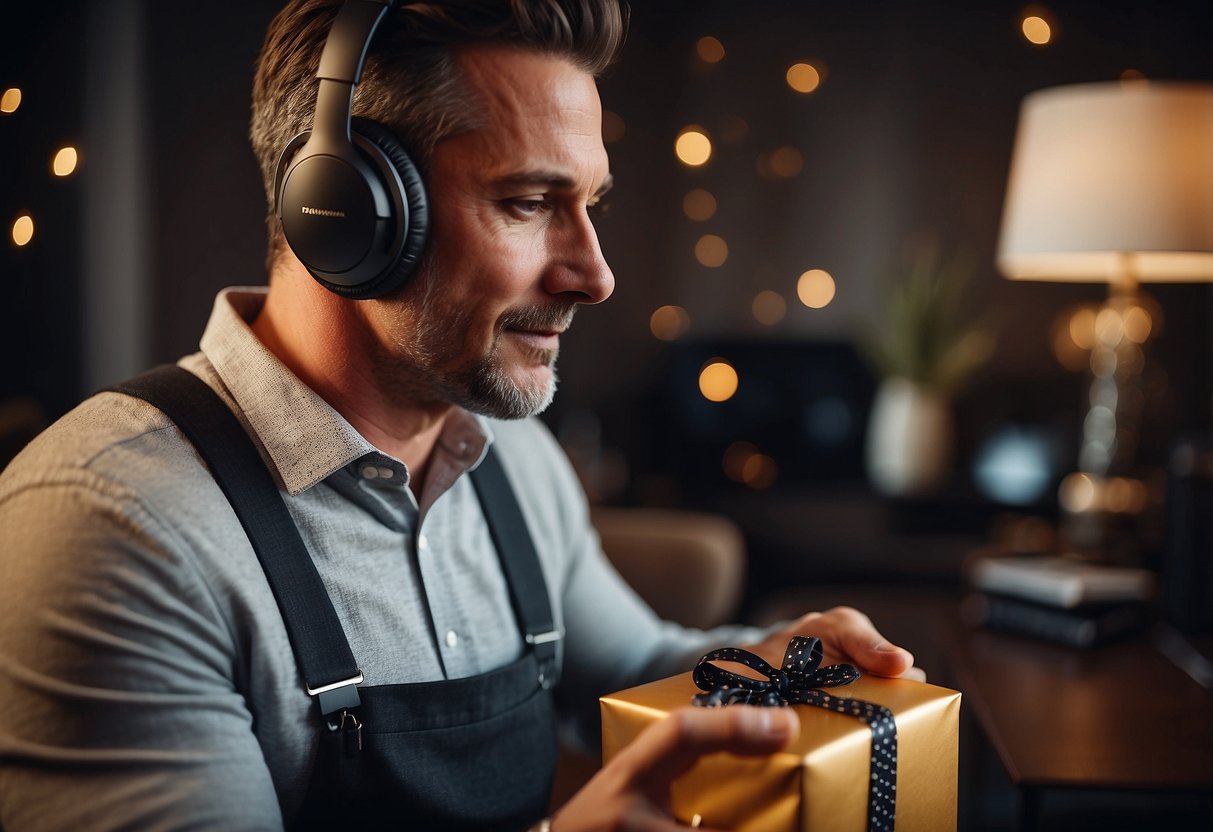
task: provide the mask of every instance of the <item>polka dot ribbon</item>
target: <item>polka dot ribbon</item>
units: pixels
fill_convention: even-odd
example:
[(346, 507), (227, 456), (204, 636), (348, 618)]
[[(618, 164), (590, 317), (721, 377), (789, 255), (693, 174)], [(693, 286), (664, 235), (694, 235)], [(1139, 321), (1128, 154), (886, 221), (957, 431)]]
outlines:
[[(896, 727), (892, 712), (880, 705), (854, 698), (832, 696), (818, 689), (849, 684), (860, 676), (859, 670), (849, 663), (821, 667), (823, 648), (818, 637), (798, 637), (791, 638), (780, 669), (776, 669), (756, 654), (736, 648), (723, 648), (710, 652), (700, 659), (692, 674), (695, 684), (706, 692), (693, 697), (693, 704), (703, 707), (718, 707), (734, 704), (781, 707), (791, 704), (806, 704), (853, 716), (868, 725), (872, 734), (868, 812), (868, 832), (890, 832), (894, 829), (897, 757)], [(713, 661), (730, 661), (742, 664), (764, 675), (768, 679), (757, 679), (730, 672), (714, 665)]]

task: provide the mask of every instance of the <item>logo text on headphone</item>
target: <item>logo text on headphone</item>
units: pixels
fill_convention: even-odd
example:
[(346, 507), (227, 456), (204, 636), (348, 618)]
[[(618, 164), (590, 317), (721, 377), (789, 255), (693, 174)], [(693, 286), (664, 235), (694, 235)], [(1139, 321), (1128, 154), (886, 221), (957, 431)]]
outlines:
[(313, 215), (327, 217), (344, 218), (346, 215), (345, 211), (317, 208), (306, 206), (301, 206), (301, 213), (308, 215)]

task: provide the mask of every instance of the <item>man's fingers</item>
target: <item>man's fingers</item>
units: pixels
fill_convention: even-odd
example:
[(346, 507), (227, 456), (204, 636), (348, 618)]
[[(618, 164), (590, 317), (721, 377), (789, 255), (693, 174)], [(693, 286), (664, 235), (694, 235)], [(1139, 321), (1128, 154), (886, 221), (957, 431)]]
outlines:
[(833, 645), (863, 670), (880, 676), (899, 677), (913, 667), (913, 657), (910, 652), (891, 643), (881, 635), (866, 615), (850, 607), (836, 607), (816, 619), (813, 624), (823, 631), (827, 645)]
[(745, 755), (771, 754), (784, 748), (798, 733), (799, 723), (793, 709), (747, 706), (733, 706), (721, 708), (687, 708), (678, 710), (647, 729), (615, 759), (628, 766), (636, 783), (652, 793), (665, 794), (671, 781), (689, 769), (702, 755), (722, 751)]

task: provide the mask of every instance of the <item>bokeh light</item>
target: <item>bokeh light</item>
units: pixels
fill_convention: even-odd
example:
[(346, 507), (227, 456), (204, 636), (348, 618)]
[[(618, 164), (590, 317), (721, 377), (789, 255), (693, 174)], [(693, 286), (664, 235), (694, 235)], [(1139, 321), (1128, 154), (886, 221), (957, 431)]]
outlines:
[(717, 202), (713, 194), (706, 190), (697, 188), (690, 191), (684, 196), (682, 205), (685, 215), (692, 220), (705, 221), (711, 218), (717, 210)]
[(1142, 344), (1148, 339), (1152, 330), (1153, 322), (1149, 312), (1141, 306), (1131, 306), (1123, 313), (1122, 322), (1125, 337), (1136, 344)]
[(821, 82), (821, 73), (814, 65), (806, 62), (793, 64), (786, 72), (787, 85), (797, 92), (804, 94), (810, 93), (817, 89)]
[(16, 111), (20, 106), (22, 99), (22, 91), (18, 88), (7, 88), (0, 97), (0, 113), (10, 114)]
[(722, 466), (727, 477), (737, 482), (743, 482), (743, 472), (745, 464), (751, 457), (759, 452), (757, 447), (753, 443), (742, 440), (734, 442), (726, 449), (722, 458)]
[(797, 287), (797, 294), (801, 302), (807, 307), (815, 309), (820, 309), (828, 306), (835, 296), (836, 288), (834, 279), (828, 272), (822, 269), (812, 269), (803, 273), (798, 280)]
[(622, 140), (626, 132), (626, 125), (622, 117), (618, 114), (612, 111), (603, 111), (602, 116), (602, 136), (604, 143), (609, 144), (618, 142)]
[(784, 146), (768, 153), (764, 153), (759, 156), (756, 163), (756, 169), (760, 176), (767, 180), (792, 178), (800, 174), (804, 165), (803, 155), (795, 146)]
[(1123, 320), (1119, 310), (1111, 307), (1105, 307), (1096, 314), (1094, 331), (1097, 344), (1113, 347), (1119, 344), (1124, 337), (1124, 329)]
[(664, 341), (674, 341), (686, 333), (690, 325), (690, 316), (684, 308), (674, 305), (663, 305), (653, 312), (650, 318), (650, 330), (655, 337)]
[(778, 474), (778, 468), (774, 460), (768, 455), (757, 453), (750, 456), (745, 462), (742, 469), (742, 480), (748, 486), (756, 490), (764, 490), (771, 487), (776, 481)]
[(1049, 23), (1042, 17), (1035, 15), (1029, 15), (1022, 18), (1021, 28), (1025, 38), (1030, 42), (1037, 45), (1047, 44), (1051, 40), (1052, 32)]
[(770, 161), (771, 169), (775, 175), (784, 178), (789, 178), (797, 176), (803, 168), (804, 162), (803, 156), (797, 148), (792, 146), (785, 146), (776, 150), (771, 154)]
[(1095, 327), (1096, 315), (1095, 310), (1089, 307), (1082, 307), (1075, 311), (1070, 318), (1068, 330), (1072, 342), (1081, 349), (1088, 350), (1095, 345)]
[(55, 176), (66, 177), (73, 173), (76, 169), (78, 162), (78, 154), (75, 147), (67, 146), (60, 149), (53, 158), (52, 165), (52, 170)]
[(774, 326), (785, 318), (787, 308), (785, 299), (777, 292), (770, 290), (765, 290), (758, 293), (752, 301), (752, 314), (758, 322), (767, 326)]
[(712, 36), (704, 36), (699, 39), (696, 44), (696, 52), (699, 58), (707, 63), (714, 64), (720, 62), (725, 56), (725, 50), (723, 45), (720, 40)]
[(31, 241), (34, 234), (34, 222), (30, 215), (24, 214), (17, 217), (11, 227), (11, 238), (14, 244), (20, 247), (26, 245)]
[(681, 131), (675, 143), (675, 152), (679, 160), (684, 164), (694, 167), (702, 166), (710, 159), (712, 152), (712, 143), (702, 128), (692, 124)]
[(711, 360), (703, 366), (699, 374), (698, 383), (701, 394), (710, 401), (717, 402), (727, 401), (737, 392), (739, 385), (739, 377), (732, 365), (723, 359), (717, 358)]
[(1064, 478), (1059, 488), (1058, 497), (1062, 508), (1071, 513), (1081, 513), (1092, 509), (1096, 503), (1097, 490), (1095, 481), (1090, 475), (1083, 473), (1073, 473)]
[(701, 264), (707, 267), (714, 268), (721, 266), (726, 262), (729, 253), (726, 241), (717, 235), (708, 234), (699, 238), (694, 249), (696, 259)]

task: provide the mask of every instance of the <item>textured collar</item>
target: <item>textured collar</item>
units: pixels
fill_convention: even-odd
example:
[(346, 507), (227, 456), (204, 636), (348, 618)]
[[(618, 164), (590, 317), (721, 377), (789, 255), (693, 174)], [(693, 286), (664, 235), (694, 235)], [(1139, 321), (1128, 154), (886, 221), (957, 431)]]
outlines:
[[(250, 325), (265, 303), (266, 287), (232, 287), (219, 292), (199, 346), (223, 382), (272, 461), (288, 493), (293, 496), (313, 486), (345, 466), (368, 455), (386, 457), (357, 432), (343, 416), (293, 374), (254, 334)], [(484, 420), (456, 407), (448, 418), (439, 444), (475, 450), (473, 467), (492, 438)]]

